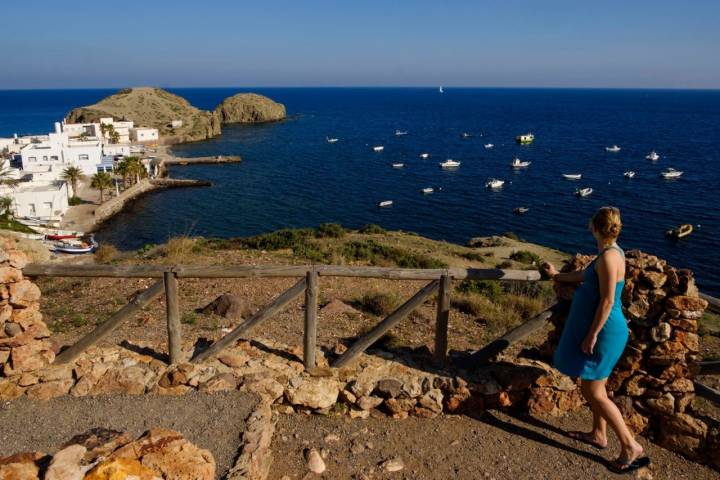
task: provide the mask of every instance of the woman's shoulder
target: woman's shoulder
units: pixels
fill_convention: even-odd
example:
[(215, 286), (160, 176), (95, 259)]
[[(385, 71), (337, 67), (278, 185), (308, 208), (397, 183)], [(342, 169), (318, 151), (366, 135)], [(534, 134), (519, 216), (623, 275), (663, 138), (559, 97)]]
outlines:
[(599, 254), (597, 259), (598, 263), (612, 264), (619, 263), (625, 264), (625, 258), (624, 253), (620, 247), (616, 246), (612, 246), (605, 249)]

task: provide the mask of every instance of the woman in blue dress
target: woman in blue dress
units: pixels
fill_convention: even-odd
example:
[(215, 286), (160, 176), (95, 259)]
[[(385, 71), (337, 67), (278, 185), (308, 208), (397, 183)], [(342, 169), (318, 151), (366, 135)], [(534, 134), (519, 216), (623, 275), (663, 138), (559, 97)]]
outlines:
[(581, 390), (593, 413), (593, 425), (590, 432), (568, 432), (571, 437), (601, 449), (607, 446), (607, 424), (614, 430), (621, 444), (621, 452), (618, 458), (609, 464), (609, 468), (618, 473), (630, 472), (650, 463), (642, 448), (628, 429), (618, 408), (607, 395), (606, 386), (607, 379), (623, 352), (628, 339), (628, 326), (622, 311), (621, 295), (624, 287), (625, 269), (624, 251), (615, 243), (622, 227), (619, 209), (612, 207), (603, 207), (596, 212), (588, 227), (597, 241), (598, 257), (582, 271), (559, 273), (553, 265), (546, 263), (542, 268), (553, 281), (581, 283), (574, 294), (570, 311), (554, 356), (555, 367), (566, 375), (581, 378)]

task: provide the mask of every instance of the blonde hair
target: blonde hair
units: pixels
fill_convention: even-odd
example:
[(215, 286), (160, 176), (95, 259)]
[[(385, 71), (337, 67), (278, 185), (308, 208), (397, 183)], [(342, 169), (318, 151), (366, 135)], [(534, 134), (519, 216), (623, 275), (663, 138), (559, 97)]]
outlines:
[(603, 237), (610, 240), (615, 240), (620, 234), (622, 226), (620, 211), (617, 207), (608, 206), (602, 207), (593, 215), (589, 227)]

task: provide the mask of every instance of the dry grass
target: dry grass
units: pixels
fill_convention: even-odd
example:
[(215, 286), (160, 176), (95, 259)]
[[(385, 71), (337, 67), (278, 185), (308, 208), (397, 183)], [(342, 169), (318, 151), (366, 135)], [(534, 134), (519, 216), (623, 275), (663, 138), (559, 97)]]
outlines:
[(105, 243), (98, 247), (94, 255), (96, 262), (101, 263), (110, 263), (115, 260), (119, 258), (120, 254), (119, 250), (111, 244)]
[(166, 262), (175, 264), (186, 263), (190, 263), (197, 253), (198, 239), (185, 236), (171, 238), (166, 244), (164, 250)]
[(398, 307), (400, 303), (400, 299), (396, 293), (377, 291), (366, 292), (360, 299), (353, 303), (355, 303), (356, 308), (371, 314), (378, 316), (386, 316)]

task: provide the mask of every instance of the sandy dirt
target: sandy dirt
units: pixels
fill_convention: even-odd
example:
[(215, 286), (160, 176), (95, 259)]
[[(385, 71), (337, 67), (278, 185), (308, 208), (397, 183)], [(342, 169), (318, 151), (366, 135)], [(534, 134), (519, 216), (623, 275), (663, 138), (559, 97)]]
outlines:
[[(585, 428), (591, 419), (590, 411), (586, 411), (560, 418), (537, 418), (526, 415), (515, 417), (495, 411), (488, 411), (476, 418), (464, 416), (445, 416), (432, 419), (410, 418), (398, 421), (372, 417), (366, 420), (351, 420), (341, 417), (310, 417), (303, 415), (285, 415), (281, 417), (273, 441), (274, 460), (269, 478), (275, 480), (283, 478), (298, 479), (326, 478), (331, 479), (483, 479), (510, 480), (533, 479), (582, 479), (633, 478), (611, 473), (605, 466), (605, 460), (615, 458), (619, 450), (617, 442), (611, 435), (608, 451), (600, 451), (567, 437), (563, 431)], [(653, 463), (648, 472), (652, 475), (639, 478), (670, 479), (718, 479), (717, 472), (677, 455), (640, 438)], [(326, 471), (322, 476), (309, 473), (302, 453), (310, 446), (326, 454)], [(388, 474), (379, 465), (386, 460), (399, 457), (404, 461), (404, 470)], [(330, 439), (327, 435), (335, 435), (337, 439)]]
[(59, 397), (48, 401), (33, 401), (24, 397), (14, 401), (0, 403), (0, 457), (23, 451), (41, 451), (52, 454), (72, 437), (95, 427), (102, 427), (129, 432), (136, 437), (152, 427), (164, 427), (178, 431), (199, 447), (209, 449), (213, 454), (216, 461), (218, 478), (231, 467), (238, 453), (241, 435), (245, 427), (245, 421), (259, 400), (255, 395), (235, 391), (215, 394), (190, 393), (182, 397), (175, 397), (148, 395), (138, 396)]

